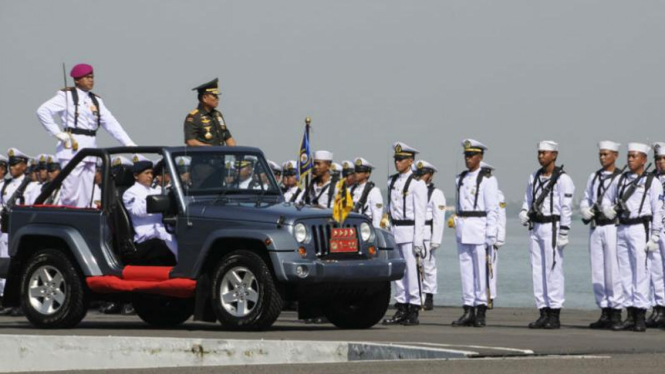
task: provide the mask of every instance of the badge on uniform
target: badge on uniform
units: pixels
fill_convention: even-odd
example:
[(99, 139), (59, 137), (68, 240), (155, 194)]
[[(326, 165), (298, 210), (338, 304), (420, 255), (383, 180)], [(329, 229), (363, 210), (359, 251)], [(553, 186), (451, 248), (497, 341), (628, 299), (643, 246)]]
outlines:
[(440, 205), (438, 206), (439, 210), (445, 210), (445, 205)]
[(505, 202), (501, 202), (499, 205), (500, 208), (505, 209), (507, 205)]
[(376, 205), (376, 208), (381, 209), (383, 206), (383, 204), (378, 203), (374, 205)]

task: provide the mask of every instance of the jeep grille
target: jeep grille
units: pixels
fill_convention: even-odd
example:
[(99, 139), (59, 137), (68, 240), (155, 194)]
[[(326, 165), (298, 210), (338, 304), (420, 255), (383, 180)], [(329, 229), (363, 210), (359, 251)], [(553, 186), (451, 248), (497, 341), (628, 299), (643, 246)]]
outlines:
[[(357, 224), (345, 224), (341, 226), (335, 223), (336, 224), (314, 225), (311, 226), (313, 238), (313, 242), (315, 246), (316, 251), (316, 255), (320, 257), (330, 255), (329, 247), (332, 228), (354, 228), (356, 232), (356, 238), (360, 245), (361, 241), (359, 235), (359, 230)], [(359, 244), (359, 250), (360, 252), (361, 247)], [(346, 253), (347, 255), (354, 253)], [(334, 255), (338, 255), (336, 252)]]

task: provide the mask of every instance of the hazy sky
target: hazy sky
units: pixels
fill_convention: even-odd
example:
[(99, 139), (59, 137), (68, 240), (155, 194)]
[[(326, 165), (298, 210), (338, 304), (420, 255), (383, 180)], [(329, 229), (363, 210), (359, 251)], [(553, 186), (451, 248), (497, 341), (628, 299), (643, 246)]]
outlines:
[[(463, 169), (460, 142), (464, 137), (476, 138), (490, 147), (485, 160), (496, 167), (499, 183), (509, 200), (521, 200), (529, 172), (536, 170), (536, 141), (553, 138), (561, 144), (560, 161), (574, 180), (579, 198), (589, 173), (598, 168), (596, 142), (602, 140), (651, 142), (665, 139), (662, 126), (665, 115), (665, 51), (662, 40), (665, 33), (665, 1), (504, 0), (498, 1), (312, 1), (14, 1), (0, 0), (0, 75), (1, 151), (13, 145), (30, 154), (54, 151), (55, 142), (39, 124), (34, 110), (63, 86), (62, 67), (85, 61), (95, 66), (97, 92), (136, 142), (143, 145), (179, 145), (183, 143), (183, 119), (197, 103), (191, 88), (219, 76), (223, 94), (220, 107), (237, 142), (262, 148), (268, 157), (280, 163), (296, 157), (306, 115), (313, 118), (312, 148), (334, 151), (336, 161), (363, 156), (378, 166), (373, 178), (383, 184), (390, 163), (390, 145), (399, 139), (422, 151), (422, 156), (440, 169), (435, 181), (450, 198), (454, 195), (453, 177)], [(117, 144), (104, 133), (101, 145)], [(621, 166), (626, 152), (622, 147)]]

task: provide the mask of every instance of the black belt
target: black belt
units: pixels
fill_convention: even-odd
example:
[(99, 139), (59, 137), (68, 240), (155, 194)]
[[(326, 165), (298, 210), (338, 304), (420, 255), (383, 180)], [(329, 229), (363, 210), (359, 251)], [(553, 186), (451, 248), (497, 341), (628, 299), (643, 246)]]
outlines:
[(633, 225), (649, 223), (652, 221), (652, 216), (641, 216), (643, 217), (631, 218), (620, 218), (618, 222), (622, 225)]
[(394, 226), (413, 226), (415, 225), (415, 221), (413, 220), (392, 220), (393, 227)]
[(601, 218), (595, 219), (594, 217), (594, 221), (593, 219), (595, 225), (598, 226), (616, 225), (617, 222), (616, 219), (612, 219), (612, 220), (605, 218)]
[(560, 215), (542, 216), (538, 215), (530, 218), (533, 223), (537, 223), (541, 224), (548, 223), (559, 222), (560, 220)]
[(487, 216), (487, 212), (483, 211), (460, 211), (455, 214), (459, 217), (485, 217)]
[(426, 224), (424, 225), (433, 226), (433, 219), (429, 219), (431, 220), (426, 220), (425, 223)]
[(96, 136), (96, 130), (89, 130), (77, 128), (69, 128), (69, 127), (64, 130), (67, 132), (78, 135), (92, 136), (92, 137)]

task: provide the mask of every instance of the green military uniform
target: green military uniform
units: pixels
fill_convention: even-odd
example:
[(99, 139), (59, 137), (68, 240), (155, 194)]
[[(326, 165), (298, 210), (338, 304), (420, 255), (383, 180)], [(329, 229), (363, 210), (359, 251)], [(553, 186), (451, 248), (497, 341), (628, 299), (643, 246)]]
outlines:
[[(185, 142), (192, 139), (211, 145), (225, 145), (227, 140), (232, 136), (225, 123), (222, 115), (220, 111), (213, 109), (209, 112), (205, 110), (202, 104), (199, 104), (198, 108), (190, 112), (187, 116), (184, 123), (184, 128)], [(199, 94), (208, 93), (216, 95), (220, 94), (218, 87), (218, 78), (212, 81), (204, 84), (193, 89), (199, 92)]]

